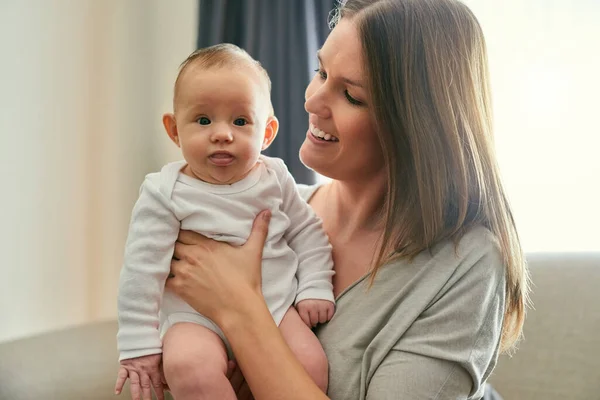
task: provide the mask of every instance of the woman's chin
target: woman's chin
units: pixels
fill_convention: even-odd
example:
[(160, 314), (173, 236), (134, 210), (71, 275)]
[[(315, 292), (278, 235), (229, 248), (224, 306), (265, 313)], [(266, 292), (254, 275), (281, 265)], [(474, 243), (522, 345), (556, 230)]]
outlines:
[(306, 138), (305, 140), (301, 146), (299, 152), (299, 158), (303, 165), (310, 169), (314, 169), (313, 165), (314, 156), (310, 154), (310, 150), (306, 148), (311, 145), (308, 143)]
[(299, 151), (299, 158), (303, 165), (317, 173), (326, 177), (328, 177), (327, 159), (326, 161), (320, 156), (311, 151), (310, 148), (312, 144), (306, 139), (303, 143)]

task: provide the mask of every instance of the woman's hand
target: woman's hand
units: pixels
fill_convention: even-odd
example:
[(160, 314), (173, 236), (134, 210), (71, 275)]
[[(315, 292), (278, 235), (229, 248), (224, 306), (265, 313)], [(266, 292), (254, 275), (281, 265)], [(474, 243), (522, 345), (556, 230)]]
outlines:
[(261, 276), (262, 252), (268, 231), (268, 227), (271, 215), (270, 211), (263, 211), (256, 218), (249, 238), (243, 246), (235, 246), (222, 242), (218, 242), (191, 231), (181, 231), (175, 246), (174, 259), (171, 264), (171, 276), (166, 283), (166, 288), (173, 291), (197, 311), (209, 318), (222, 327), (225, 318), (231, 313), (240, 312), (244, 305), (246, 296), (257, 295), (261, 296)]

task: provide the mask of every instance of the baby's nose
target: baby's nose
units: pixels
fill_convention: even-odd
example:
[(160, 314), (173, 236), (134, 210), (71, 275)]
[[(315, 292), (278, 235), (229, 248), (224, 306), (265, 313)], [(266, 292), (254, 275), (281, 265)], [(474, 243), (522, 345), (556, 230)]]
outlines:
[(211, 141), (215, 143), (223, 142), (225, 143), (229, 143), (233, 141), (233, 136), (230, 130), (225, 128), (221, 128), (214, 131), (211, 137)]

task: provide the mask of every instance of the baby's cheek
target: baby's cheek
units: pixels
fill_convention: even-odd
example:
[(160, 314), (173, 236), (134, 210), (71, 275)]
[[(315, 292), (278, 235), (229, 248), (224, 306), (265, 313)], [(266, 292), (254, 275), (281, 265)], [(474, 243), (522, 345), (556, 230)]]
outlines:
[(261, 150), (261, 146), (260, 146), (255, 143), (249, 142), (245, 142), (247, 143), (244, 143), (240, 152), (240, 153), (246, 162), (251, 163), (255, 162), (258, 158), (260, 156)]

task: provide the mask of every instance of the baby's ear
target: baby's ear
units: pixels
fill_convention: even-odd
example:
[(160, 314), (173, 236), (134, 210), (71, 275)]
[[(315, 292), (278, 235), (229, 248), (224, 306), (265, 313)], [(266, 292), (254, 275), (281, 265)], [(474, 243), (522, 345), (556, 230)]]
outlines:
[(265, 134), (262, 147), (262, 150), (266, 150), (277, 136), (279, 125), (278, 119), (274, 115), (267, 120), (267, 122), (265, 130)]
[(176, 120), (174, 114), (170, 113), (165, 113), (162, 118), (162, 121), (165, 128), (166, 132), (172, 141), (180, 148), (180, 145), (177, 127)]

